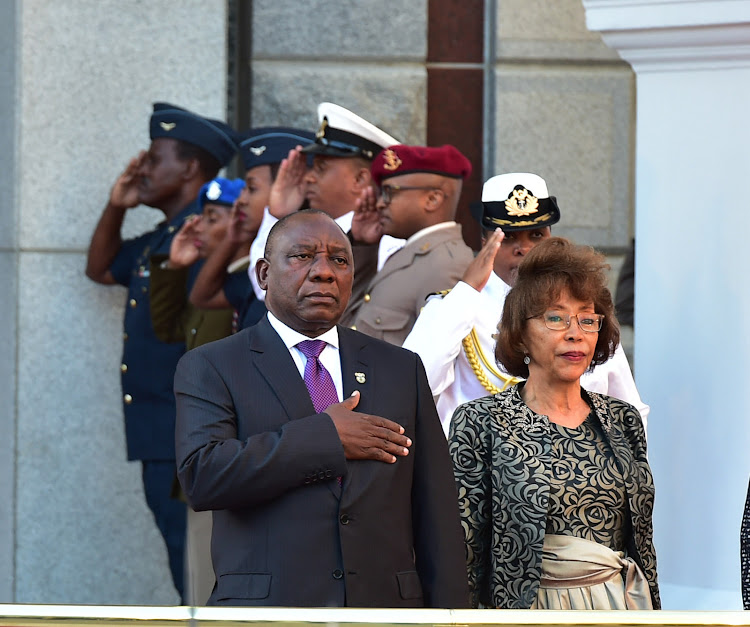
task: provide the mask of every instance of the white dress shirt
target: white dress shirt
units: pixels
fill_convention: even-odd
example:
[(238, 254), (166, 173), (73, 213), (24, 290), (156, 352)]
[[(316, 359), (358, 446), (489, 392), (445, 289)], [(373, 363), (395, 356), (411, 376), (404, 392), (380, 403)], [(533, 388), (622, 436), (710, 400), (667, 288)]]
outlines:
[(339, 346), (339, 338), (336, 326), (315, 338), (311, 338), (296, 331), (283, 323), (269, 311), (267, 315), (271, 325), (283, 341), (296, 365), (300, 375), (304, 380), (304, 372), (307, 361), (307, 357), (295, 346), (300, 342), (313, 339), (326, 341), (326, 345), (318, 358), (321, 363), (330, 374), (337, 392), (339, 403), (343, 397), (343, 382)]

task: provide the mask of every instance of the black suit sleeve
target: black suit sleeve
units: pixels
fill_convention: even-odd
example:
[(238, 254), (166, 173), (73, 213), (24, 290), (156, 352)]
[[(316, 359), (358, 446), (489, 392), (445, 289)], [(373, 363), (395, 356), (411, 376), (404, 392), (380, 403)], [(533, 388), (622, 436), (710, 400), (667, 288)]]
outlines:
[[(328, 414), (318, 414), (291, 419), (285, 414), (282, 407), (250, 380), (249, 375), (237, 360), (223, 355), (221, 368), (214, 361), (218, 353), (196, 349), (185, 354), (178, 365), (175, 377), (175, 392), (177, 405), (176, 448), (178, 476), (189, 503), (196, 511), (252, 507), (278, 498), (286, 492), (320, 481), (329, 481), (347, 473), (342, 443)], [(227, 381), (239, 371), (249, 380), (243, 385)]]

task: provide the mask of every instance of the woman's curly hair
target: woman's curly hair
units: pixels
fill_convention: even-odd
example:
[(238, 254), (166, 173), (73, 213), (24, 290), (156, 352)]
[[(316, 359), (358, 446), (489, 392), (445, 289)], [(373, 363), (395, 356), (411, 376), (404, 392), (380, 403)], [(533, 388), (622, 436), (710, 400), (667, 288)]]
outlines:
[(498, 331), (495, 353), (496, 361), (512, 375), (527, 378), (529, 373), (528, 367), (523, 361), (525, 354), (522, 348), (528, 318), (543, 314), (565, 291), (576, 300), (594, 303), (595, 312), (604, 315), (590, 368), (603, 363), (613, 356), (620, 339), (620, 331), (608, 285), (606, 272), (609, 268), (604, 256), (588, 246), (576, 245), (564, 238), (551, 237), (536, 245), (525, 257), (519, 266), (517, 279), (506, 298)]

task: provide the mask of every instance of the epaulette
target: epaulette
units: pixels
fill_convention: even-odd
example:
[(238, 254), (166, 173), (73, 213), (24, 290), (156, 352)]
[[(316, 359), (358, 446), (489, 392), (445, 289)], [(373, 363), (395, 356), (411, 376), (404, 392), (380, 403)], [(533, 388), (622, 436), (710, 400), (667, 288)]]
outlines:
[(430, 293), (426, 296), (426, 300), (433, 296), (437, 296), (444, 297), (452, 291), (452, 287), (451, 289), (444, 290), (436, 292)]

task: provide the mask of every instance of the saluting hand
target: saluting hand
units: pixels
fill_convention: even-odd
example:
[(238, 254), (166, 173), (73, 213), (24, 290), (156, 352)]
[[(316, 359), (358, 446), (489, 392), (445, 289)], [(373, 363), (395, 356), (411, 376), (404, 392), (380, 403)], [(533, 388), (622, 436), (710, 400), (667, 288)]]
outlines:
[(137, 206), (139, 202), (138, 184), (139, 180), (138, 173), (143, 162), (146, 156), (146, 151), (141, 150), (137, 157), (131, 159), (127, 166), (115, 182), (111, 190), (110, 195), (109, 204), (116, 208), (124, 210)]
[(362, 192), (356, 203), (355, 212), (352, 221), (351, 230), (354, 241), (358, 243), (370, 244), (374, 244), (379, 242), (383, 234), (383, 228), (380, 221), (380, 211), (377, 206), (377, 199), (375, 191), (372, 187), (367, 186)]
[(481, 291), (486, 285), (493, 271), (495, 257), (505, 236), (501, 229), (497, 228), (485, 242), (482, 248), (474, 259), (466, 269), (461, 280), (471, 286), (478, 291)]
[(170, 247), (169, 264), (172, 269), (184, 268), (193, 264), (199, 259), (199, 250), (196, 245), (196, 241), (198, 233), (198, 227), (202, 219), (201, 215), (194, 215), (187, 219), (172, 240)]
[(408, 455), (412, 441), (404, 435), (403, 427), (392, 421), (378, 416), (366, 414), (354, 411), (360, 399), (360, 393), (356, 390), (353, 395), (341, 402), (328, 407), (325, 411), (331, 418), (336, 428), (344, 450), (346, 459), (367, 459), (391, 463), (395, 463), (398, 457)]
[(298, 210), (304, 201), (306, 190), (305, 176), (307, 172), (306, 156), (301, 153), (301, 145), (289, 151), (287, 158), (280, 163), (276, 178), (270, 190), (268, 206), (270, 214), (279, 219)]

